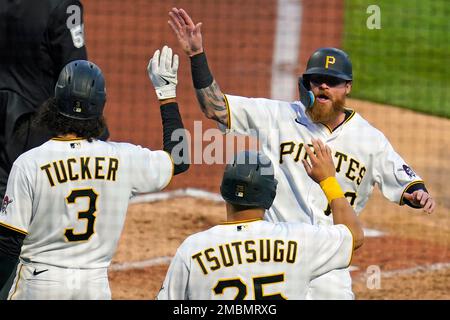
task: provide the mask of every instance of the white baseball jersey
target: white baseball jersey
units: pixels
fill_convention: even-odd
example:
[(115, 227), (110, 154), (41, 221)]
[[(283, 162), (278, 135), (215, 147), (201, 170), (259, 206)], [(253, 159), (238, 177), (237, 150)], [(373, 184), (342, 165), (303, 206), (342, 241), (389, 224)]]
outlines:
[[(305, 113), (305, 107), (299, 102), (287, 102), (258, 98), (248, 98), (229, 95), (225, 95), (229, 115), (228, 122), (229, 128), (221, 128), (232, 133), (258, 135), (262, 151), (271, 159), (275, 167), (275, 176), (278, 181), (277, 194), (272, 207), (266, 212), (265, 219), (272, 221), (300, 221), (312, 224), (331, 225), (333, 220), (327, 200), (319, 185), (309, 178), (300, 159), (308, 157), (303, 145), (310, 144), (312, 138), (320, 139), (331, 148), (336, 170), (336, 177), (345, 195), (358, 214), (364, 208), (376, 183), (384, 196), (393, 202), (402, 203), (404, 191), (410, 186), (423, 182), (396, 152), (384, 135), (353, 110), (347, 110), (346, 120), (332, 131), (324, 125), (313, 123)], [(335, 270), (313, 280), (310, 285), (308, 299), (354, 299), (351, 287), (350, 271), (346, 270)]]
[(384, 196), (393, 202), (402, 203), (403, 192), (412, 184), (423, 182), (395, 151), (385, 136), (354, 111), (347, 110), (348, 115), (346, 121), (331, 132), (325, 125), (313, 123), (305, 114), (305, 108), (299, 101), (294, 103), (258, 98), (249, 98), (225, 95), (229, 114), (229, 131), (241, 134), (249, 134), (258, 135), (262, 149), (275, 165), (275, 177), (278, 181), (277, 195), (271, 208), (266, 214), (268, 221), (300, 221), (312, 224), (332, 224), (332, 219), (326, 198), (319, 185), (309, 178), (300, 159), (308, 157), (303, 144), (311, 144), (311, 138), (319, 138), (331, 148), (337, 174), (337, 179), (345, 195), (358, 214), (364, 208), (375, 185), (378, 184)]
[(9, 177), (5, 199), (8, 203), (0, 215), (0, 224), (26, 235), (24, 240), (20, 258), (24, 263), (38, 263), (56, 267), (88, 269), (108, 267), (116, 248), (124, 223), (130, 197), (137, 193), (159, 191), (167, 185), (172, 177), (173, 167), (170, 155), (163, 151), (154, 151), (127, 143), (104, 142), (95, 140), (91, 143), (86, 140), (76, 139), (69, 140), (53, 139), (23, 154), (15, 162)]
[(314, 226), (302, 223), (275, 223), (257, 220), (222, 224), (188, 237), (178, 249), (176, 254), (170, 265), (162, 287), (157, 297), (159, 299), (180, 299), (193, 300), (214, 299), (219, 300), (244, 299), (249, 300), (266, 298), (285, 299), (304, 299), (311, 279), (336, 268), (344, 268), (349, 265), (353, 250), (353, 241), (351, 233), (345, 225), (325, 226)]

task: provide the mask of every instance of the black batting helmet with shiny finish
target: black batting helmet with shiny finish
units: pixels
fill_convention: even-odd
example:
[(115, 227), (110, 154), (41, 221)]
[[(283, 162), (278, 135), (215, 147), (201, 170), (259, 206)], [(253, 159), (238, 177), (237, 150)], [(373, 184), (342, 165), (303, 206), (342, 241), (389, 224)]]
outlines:
[(269, 209), (273, 202), (276, 194), (277, 181), (274, 177), (274, 168), (269, 158), (260, 152), (252, 151), (243, 151), (235, 157), (233, 163), (226, 166), (222, 182), (220, 189), (222, 197), (228, 202), (235, 205), (264, 208)]
[(98, 66), (91, 62), (84, 60), (76, 60), (67, 64), (60, 73), (58, 80), (55, 87), (55, 97), (59, 113), (67, 117), (79, 120), (86, 120), (98, 118), (102, 115), (106, 99), (105, 81), (102, 72)]
[(352, 64), (348, 55), (343, 51), (339, 49), (335, 48), (327, 47), (329, 48), (320, 48), (315, 51), (310, 57), (307, 64), (306, 70), (303, 75), (303, 79), (307, 79), (309, 75), (316, 74), (333, 76), (344, 80), (351, 81), (353, 77), (352, 76)]

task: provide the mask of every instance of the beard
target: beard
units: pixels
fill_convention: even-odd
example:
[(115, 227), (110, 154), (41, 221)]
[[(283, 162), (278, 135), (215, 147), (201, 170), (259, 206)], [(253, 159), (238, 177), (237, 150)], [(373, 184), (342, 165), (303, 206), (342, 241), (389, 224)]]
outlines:
[(332, 121), (338, 117), (338, 116), (344, 112), (345, 102), (345, 95), (341, 97), (329, 97), (330, 100), (326, 104), (319, 103), (317, 99), (314, 102), (313, 106), (306, 111), (309, 116), (313, 122), (318, 123), (327, 123)]

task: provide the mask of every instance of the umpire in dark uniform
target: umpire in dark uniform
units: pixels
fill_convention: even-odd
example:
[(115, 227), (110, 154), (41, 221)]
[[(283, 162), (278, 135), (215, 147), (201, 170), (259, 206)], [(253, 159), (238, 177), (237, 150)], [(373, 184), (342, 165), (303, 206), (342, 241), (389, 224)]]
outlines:
[[(17, 157), (24, 152), (39, 145), (48, 140), (50, 136), (46, 129), (31, 125), (33, 116), (43, 102), (53, 95), (55, 86), (59, 73), (68, 62), (80, 59), (87, 60), (87, 54), (84, 40), (83, 7), (79, 0), (0, 0), (0, 197), (3, 199), (11, 166)], [(11, 282), (0, 291), (0, 299), (6, 299)]]

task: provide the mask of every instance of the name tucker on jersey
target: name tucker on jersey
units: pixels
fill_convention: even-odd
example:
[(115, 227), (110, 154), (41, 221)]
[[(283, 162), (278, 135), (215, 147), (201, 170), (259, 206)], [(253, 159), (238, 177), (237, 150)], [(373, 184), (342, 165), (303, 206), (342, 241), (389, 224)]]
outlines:
[(117, 158), (95, 157), (80, 157), (78, 158), (71, 158), (51, 162), (40, 167), (41, 170), (45, 171), (49, 182), (52, 187), (57, 183), (61, 184), (70, 181), (93, 179), (102, 180), (115, 181), (118, 168), (119, 168), (119, 162)]
[(217, 270), (223, 267), (230, 267), (237, 264), (250, 263), (272, 262), (289, 263), (295, 263), (297, 256), (298, 243), (295, 241), (286, 241), (279, 239), (251, 239), (247, 240), (231, 242), (220, 245), (214, 248), (208, 248), (191, 256), (196, 261), (205, 275), (209, 273)]

